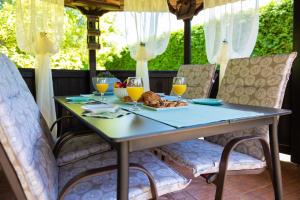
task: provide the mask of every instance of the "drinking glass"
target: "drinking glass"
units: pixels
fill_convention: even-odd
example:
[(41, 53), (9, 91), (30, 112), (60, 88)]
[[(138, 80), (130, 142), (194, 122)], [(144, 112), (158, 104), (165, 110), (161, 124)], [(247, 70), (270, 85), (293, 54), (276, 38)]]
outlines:
[(107, 78), (97, 78), (96, 85), (97, 89), (101, 96), (100, 99), (100, 101), (105, 101), (105, 98), (103, 97), (105, 92), (106, 92), (109, 86)]
[(142, 78), (136, 77), (129, 77), (127, 81), (127, 87), (126, 89), (129, 96), (132, 100), (134, 103), (133, 107), (130, 109), (133, 111), (137, 111), (141, 109), (137, 106), (138, 99), (139, 100), (142, 95), (144, 91)]
[(186, 81), (184, 77), (174, 77), (173, 80), (173, 84), (172, 88), (173, 92), (177, 95), (178, 99), (179, 102), (181, 99), (181, 97), (185, 92), (187, 88)]

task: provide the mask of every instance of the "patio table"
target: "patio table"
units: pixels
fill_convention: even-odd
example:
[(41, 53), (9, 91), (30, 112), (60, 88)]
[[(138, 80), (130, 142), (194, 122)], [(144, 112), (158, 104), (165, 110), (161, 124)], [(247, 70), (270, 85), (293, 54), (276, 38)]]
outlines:
[[(199, 117), (199, 124), (194, 122), (194, 125), (184, 126), (175, 126), (156, 119), (155, 115), (149, 117), (145, 114), (142, 115), (133, 113), (120, 118), (108, 119), (88, 117), (82, 116), (83, 110), (80, 104), (69, 104), (64, 97), (55, 97), (56, 102), (71, 113), (78, 119), (94, 131), (102, 138), (111, 144), (117, 151), (118, 174), (117, 195), (117, 200), (127, 200), (129, 191), (129, 153), (135, 151), (157, 147), (168, 144), (204, 137), (228, 133), (264, 125), (269, 125), (269, 135), (272, 158), (272, 174), (274, 178), (274, 183), (275, 199), (282, 199), (282, 184), (278, 145), (277, 130), (279, 117), (292, 113), (289, 110), (233, 104), (224, 104), (220, 106), (209, 107), (205, 108), (209, 113), (209, 110), (218, 114), (218, 110), (227, 109), (240, 112), (244, 112), (243, 118), (233, 116), (224, 120), (220, 120), (220, 116), (216, 115), (215, 122), (213, 117), (206, 123), (202, 123)], [(178, 109), (175, 114), (181, 114)], [(205, 117), (202, 112), (199, 116)], [(165, 112), (163, 111), (151, 111), (154, 112)], [(257, 112), (257, 115), (252, 114)]]

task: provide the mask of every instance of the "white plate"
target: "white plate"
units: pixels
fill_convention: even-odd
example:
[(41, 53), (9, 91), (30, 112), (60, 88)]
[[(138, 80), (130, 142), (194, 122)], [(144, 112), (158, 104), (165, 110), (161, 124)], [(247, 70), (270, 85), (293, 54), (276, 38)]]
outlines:
[(185, 109), (189, 107), (188, 105), (186, 106), (172, 107), (158, 108), (147, 106), (143, 104), (142, 106), (145, 108), (156, 111), (161, 111), (174, 110), (178, 110)]
[(161, 97), (165, 97), (166, 96), (165, 93), (155, 93), (157, 94)]
[(82, 106), (82, 110), (83, 109), (86, 111), (95, 113), (108, 112), (116, 112), (119, 108), (120, 107), (116, 105), (102, 104), (94, 104), (92, 105), (86, 105)]

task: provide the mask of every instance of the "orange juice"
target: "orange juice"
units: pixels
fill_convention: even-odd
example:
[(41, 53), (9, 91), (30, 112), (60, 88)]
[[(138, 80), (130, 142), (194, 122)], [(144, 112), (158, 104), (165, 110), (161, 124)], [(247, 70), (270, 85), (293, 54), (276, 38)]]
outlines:
[(138, 101), (138, 100), (142, 95), (144, 91), (144, 88), (142, 87), (127, 87), (127, 92), (129, 96), (130, 96), (133, 101)]
[(101, 84), (96, 84), (97, 88), (100, 93), (105, 93), (107, 90), (109, 86), (109, 84), (105, 83), (99, 83)]
[(175, 85), (177, 84), (173, 85), (172, 89), (175, 94), (180, 96), (184, 94), (187, 88), (187, 86), (185, 85)]

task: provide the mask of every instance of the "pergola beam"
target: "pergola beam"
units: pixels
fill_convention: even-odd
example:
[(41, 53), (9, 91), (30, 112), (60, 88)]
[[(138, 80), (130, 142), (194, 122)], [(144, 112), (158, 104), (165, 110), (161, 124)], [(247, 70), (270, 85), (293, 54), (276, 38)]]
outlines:
[(77, 0), (65, 0), (64, 2), (66, 6), (73, 7), (82, 7), (93, 10), (98, 10), (115, 11), (119, 11), (123, 10), (124, 5), (124, 1), (116, 0)]

